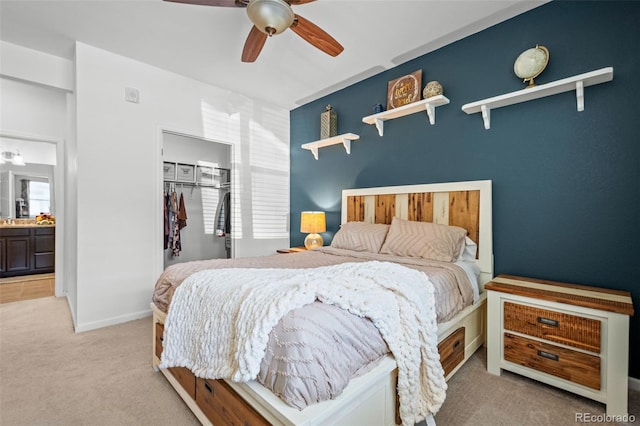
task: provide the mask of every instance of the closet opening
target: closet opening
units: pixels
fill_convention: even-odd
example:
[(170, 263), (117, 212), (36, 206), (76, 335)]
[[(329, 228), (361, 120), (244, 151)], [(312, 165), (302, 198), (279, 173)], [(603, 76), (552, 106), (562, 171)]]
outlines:
[(231, 145), (165, 131), (162, 139), (163, 203), (163, 267), (190, 261), (233, 257), (231, 218), (231, 193), (233, 185), (231, 163)]

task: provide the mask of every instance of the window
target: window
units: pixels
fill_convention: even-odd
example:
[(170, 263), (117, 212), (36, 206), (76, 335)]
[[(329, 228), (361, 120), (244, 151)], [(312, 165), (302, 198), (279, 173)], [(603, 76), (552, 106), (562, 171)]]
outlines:
[(42, 212), (46, 213), (50, 213), (50, 186), (48, 182), (31, 181), (29, 183), (29, 216), (34, 217)]

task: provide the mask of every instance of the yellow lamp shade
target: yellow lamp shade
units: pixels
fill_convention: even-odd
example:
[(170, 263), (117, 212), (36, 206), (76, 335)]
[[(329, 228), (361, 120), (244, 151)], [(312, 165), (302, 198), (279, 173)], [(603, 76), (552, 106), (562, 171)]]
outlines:
[(326, 232), (325, 212), (311, 211), (302, 211), (301, 214), (301, 226), (300, 231), (303, 233), (315, 233)]
[(316, 211), (305, 211), (301, 213), (301, 225), (300, 229), (302, 233), (309, 233), (305, 239), (305, 247), (309, 250), (323, 245), (323, 239), (318, 233), (326, 231), (326, 226), (325, 213)]

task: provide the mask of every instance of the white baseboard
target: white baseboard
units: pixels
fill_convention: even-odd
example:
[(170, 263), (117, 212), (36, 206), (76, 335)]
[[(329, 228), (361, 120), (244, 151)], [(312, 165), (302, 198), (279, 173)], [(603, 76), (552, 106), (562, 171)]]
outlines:
[(629, 389), (635, 390), (636, 391), (640, 391), (640, 379), (629, 377)]
[(152, 315), (152, 311), (150, 309), (135, 313), (109, 319), (81, 324), (77, 324), (75, 328), (75, 332), (79, 333), (80, 332), (88, 331), (122, 323), (147, 317)]

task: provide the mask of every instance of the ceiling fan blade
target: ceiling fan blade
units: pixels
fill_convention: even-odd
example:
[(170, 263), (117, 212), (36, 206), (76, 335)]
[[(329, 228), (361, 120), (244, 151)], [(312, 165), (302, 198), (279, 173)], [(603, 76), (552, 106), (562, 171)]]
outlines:
[(316, 1), (314, 0), (284, 0), (291, 5), (297, 5), (304, 4)]
[(262, 32), (254, 25), (251, 30), (247, 38), (243, 49), (242, 56), (242, 62), (254, 62), (257, 58), (261, 51), (265, 43), (267, 38), (267, 34)]
[(246, 7), (248, 1), (238, 0), (165, 0), (163, 1), (171, 2), (187, 4), (200, 5), (212, 6), (227, 7)]
[(340, 54), (344, 49), (342, 45), (326, 32), (314, 24), (302, 17), (296, 14), (294, 22), (289, 28), (305, 40), (320, 50), (334, 57)]

